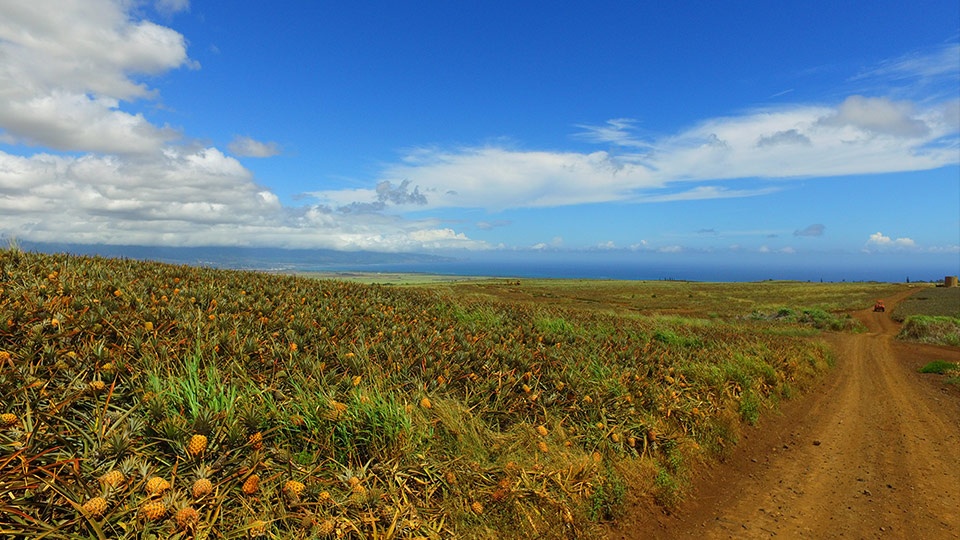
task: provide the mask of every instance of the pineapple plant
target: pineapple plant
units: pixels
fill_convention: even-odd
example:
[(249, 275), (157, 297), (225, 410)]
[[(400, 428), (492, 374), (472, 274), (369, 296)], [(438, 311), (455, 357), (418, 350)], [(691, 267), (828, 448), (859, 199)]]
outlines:
[(335, 520), (328, 518), (321, 522), (320, 523), (317, 528), (317, 533), (322, 537), (331, 536), (335, 531)]
[(261, 432), (257, 431), (248, 437), (248, 445), (252, 447), (255, 450), (261, 450), (263, 447), (263, 437)]
[(259, 483), (260, 477), (256, 474), (252, 474), (246, 479), (242, 485), (242, 492), (246, 495), (253, 495), (258, 491), (259, 487)]
[(182, 503), (173, 516), (178, 528), (185, 530), (190, 528), (197, 524), (199, 520), (199, 512), (191, 506)]
[(195, 469), (196, 478), (191, 489), (191, 493), (194, 499), (201, 499), (213, 492), (213, 485), (209, 477), (211, 473), (210, 469), (206, 466), (202, 465)]
[(158, 496), (170, 488), (170, 483), (166, 480), (158, 476), (154, 476), (149, 479), (146, 484), (145, 489), (149, 496)]
[(16, 414), (12, 413), (4, 413), (0, 415), (0, 426), (7, 428), (12, 426), (16, 424), (19, 420)]
[(153, 500), (145, 503), (140, 507), (139, 514), (142, 518), (148, 521), (156, 521), (163, 518), (167, 512), (167, 508), (164, 502), (159, 500)]
[(186, 445), (186, 451), (188, 455), (195, 458), (201, 456), (207, 448), (208, 440), (206, 436), (199, 434), (194, 434), (189, 440)]
[(102, 497), (98, 496), (90, 499), (83, 504), (82, 507), (83, 512), (91, 516), (98, 518), (102, 517), (108, 509), (107, 501)]
[(301, 482), (294, 480), (289, 480), (283, 485), (283, 490), (285, 494), (292, 499), (297, 500), (302, 494), (305, 489), (305, 485)]
[(100, 476), (99, 479), (100, 484), (106, 488), (116, 488), (123, 484), (126, 479), (123, 473), (118, 469), (113, 469)]

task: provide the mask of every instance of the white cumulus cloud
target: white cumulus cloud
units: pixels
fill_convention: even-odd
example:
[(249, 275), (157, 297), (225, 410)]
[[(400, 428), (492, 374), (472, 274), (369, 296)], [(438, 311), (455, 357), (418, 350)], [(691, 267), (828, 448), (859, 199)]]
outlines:
[(913, 239), (906, 237), (896, 238), (894, 239), (879, 232), (870, 235), (866, 243), (868, 248), (913, 248), (917, 246)]
[(133, 19), (128, 12), (129, 2), (117, 0), (88, 0), (80, 2), (0, 0), (0, 122), (6, 139), (58, 150), (121, 153), (140, 153), (154, 151), (178, 135), (169, 128), (153, 126), (143, 116), (121, 111), (120, 102), (151, 97), (155, 92), (133, 78), (138, 74), (156, 74), (192, 64), (187, 55), (184, 36), (173, 30), (147, 21)]

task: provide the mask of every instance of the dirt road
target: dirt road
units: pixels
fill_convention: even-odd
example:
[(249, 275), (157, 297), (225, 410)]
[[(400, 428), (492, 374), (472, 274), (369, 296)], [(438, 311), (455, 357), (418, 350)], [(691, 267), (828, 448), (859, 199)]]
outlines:
[[(836, 368), (806, 396), (787, 404), (780, 415), (764, 419), (758, 427), (749, 429), (732, 457), (699, 480), (689, 501), (670, 516), (651, 509), (638, 509), (636, 519), (629, 518), (609, 537), (618, 539), (639, 538), (669, 539), (680, 538), (902, 538), (921, 539), (960, 538), (960, 392), (939, 382), (941, 376), (917, 374), (917, 368), (935, 359), (960, 362), (960, 349), (906, 344), (893, 340), (899, 326), (887, 314), (865, 311), (856, 314), (870, 330), (862, 334), (834, 334), (827, 337), (837, 356)], [(907, 294), (887, 300), (888, 309)]]

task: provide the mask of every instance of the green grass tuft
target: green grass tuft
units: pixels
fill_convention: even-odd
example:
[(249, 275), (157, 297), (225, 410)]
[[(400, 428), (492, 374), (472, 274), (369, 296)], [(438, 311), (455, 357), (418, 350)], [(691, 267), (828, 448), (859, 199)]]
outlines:
[(960, 370), (960, 364), (939, 360), (928, 363), (917, 370), (921, 373), (934, 374), (946, 374), (947, 372)]
[(897, 337), (899, 339), (934, 344), (953, 346), (960, 346), (960, 318), (947, 316), (913, 315), (906, 318)]

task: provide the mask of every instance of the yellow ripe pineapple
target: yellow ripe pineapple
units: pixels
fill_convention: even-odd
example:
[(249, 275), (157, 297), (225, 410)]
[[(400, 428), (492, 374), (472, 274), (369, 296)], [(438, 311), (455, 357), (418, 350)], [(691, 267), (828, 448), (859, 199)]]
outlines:
[(263, 447), (263, 438), (262, 433), (258, 431), (254, 433), (248, 437), (248, 444), (255, 450), (261, 450)]
[(201, 499), (213, 492), (213, 485), (209, 477), (211, 472), (208, 467), (202, 465), (196, 468), (196, 475), (197, 477), (192, 486), (191, 492), (195, 500), (196, 499)]
[(199, 512), (191, 506), (182, 506), (174, 515), (174, 519), (180, 529), (188, 529), (198, 523), (199, 519)]
[(166, 515), (167, 511), (166, 505), (161, 500), (154, 500), (145, 503), (140, 507), (139, 514), (142, 518), (152, 522), (160, 519)]
[(471, 508), (475, 514), (482, 514), (484, 510), (483, 506), (480, 502), (476, 501), (471, 504)]
[(97, 518), (102, 517), (108, 508), (107, 501), (102, 497), (97, 496), (90, 499), (82, 505), (82, 510), (87, 514)]
[(115, 488), (121, 485), (125, 480), (125, 476), (120, 470), (114, 469), (100, 476), (99, 481), (104, 487)]
[(166, 480), (160, 477), (154, 476), (149, 479), (146, 484), (145, 489), (148, 495), (152, 496), (156, 496), (161, 494), (170, 488), (170, 483)]
[(247, 495), (253, 495), (258, 491), (259, 487), (259, 482), (260, 478), (258, 474), (253, 474), (247, 478), (244, 482), (242, 486), (242, 492)]
[(203, 454), (207, 447), (208, 439), (206, 436), (199, 434), (194, 434), (189, 440), (186, 446), (186, 453), (192, 457), (197, 457)]
[(290, 498), (294, 499), (298, 499), (301, 495), (305, 489), (305, 485), (301, 482), (294, 480), (288, 480), (284, 485), (283, 490)]
[(213, 489), (212, 482), (207, 478), (198, 478), (194, 483), (192, 487), (192, 494), (195, 499), (200, 499), (212, 493)]
[(18, 422), (19, 420), (16, 414), (12, 413), (4, 413), (0, 415), (0, 426), (6, 428), (12, 426)]

